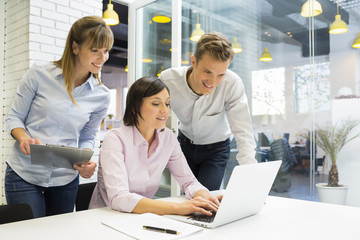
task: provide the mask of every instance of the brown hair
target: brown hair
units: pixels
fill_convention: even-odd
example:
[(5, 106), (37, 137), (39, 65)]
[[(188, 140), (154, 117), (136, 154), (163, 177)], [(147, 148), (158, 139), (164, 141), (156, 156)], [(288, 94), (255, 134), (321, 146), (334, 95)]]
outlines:
[(233, 51), (231, 42), (223, 35), (221, 33), (215, 32), (211, 32), (209, 33), (203, 34), (199, 41), (197, 42), (195, 51), (194, 55), (196, 58), (196, 63), (199, 63), (198, 62), (205, 53), (207, 53), (212, 57), (217, 60), (224, 62), (228, 60), (231, 62), (234, 56), (234, 51)]
[(170, 96), (170, 92), (168, 88), (159, 78), (153, 77), (143, 77), (134, 82), (131, 86), (127, 94), (126, 105), (125, 114), (124, 112), (123, 122), (125, 126), (138, 126), (138, 116), (142, 117), (140, 111), (143, 101), (144, 97), (150, 97), (157, 94), (166, 88)]
[[(95, 48), (104, 48), (111, 49), (114, 41), (114, 37), (112, 31), (108, 25), (101, 18), (97, 16), (87, 16), (77, 20), (72, 26), (67, 37), (65, 48), (61, 58), (53, 63), (58, 67), (62, 69), (63, 74), (65, 82), (66, 88), (73, 103), (76, 104), (72, 94), (73, 82), (74, 65), (75, 61), (75, 57), (72, 46), (73, 42), (75, 42), (80, 46), (86, 44), (90, 49)], [(98, 80), (100, 85), (102, 84), (100, 78), (98, 74), (93, 74)]]

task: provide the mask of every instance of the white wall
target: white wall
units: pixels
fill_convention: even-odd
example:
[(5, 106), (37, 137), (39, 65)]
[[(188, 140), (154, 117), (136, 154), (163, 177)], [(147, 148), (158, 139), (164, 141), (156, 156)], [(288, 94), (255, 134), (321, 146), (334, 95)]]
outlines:
[(358, 32), (360, 32), (360, 26), (348, 24), (348, 29), (349, 29), (346, 33), (340, 34), (330, 34), (330, 52), (329, 56), (330, 60), (330, 66), (331, 72), (330, 79), (332, 84), (331, 87), (331, 100), (336, 96), (339, 89), (345, 86), (351, 88), (353, 92), (359, 94), (360, 70), (360, 53), (359, 49), (355, 49), (351, 47), (354, 40), (358, 35)]
[[(15, 94), (18, 83), (25, 71), (35, 62), (46, 62), (59, 59), (62, 54), (68, 32), (73, 22), (79, 18), (88, 15), (102, 16), (102, 0), (5, 0), (0, 3), (0, 8), (5, 10), (5, 15), (0, 11), (1, 19), (3, 15), (5, 18), (0, 20), (0, 44), (4, 43), (4, 50), (0, 47), (1, 52), (0, 57), (4, 53), (4, 67), (0, 66), (1, 85), (0, 90), (3, 88), (2, 96), (3, 100), (1, 117), (8, 112), (9, 107)], [(5, 203), (5, 199), (3, 187), (3, 180), (6, 160), (14, 141), (9, 134), (4, 132), (1, 127), (2, 134), (1, 145), (1, 150), (2, 154), (1, 159), (2, 170), (1, 177), (1, 197), (0, 204)], [(91, 181), (96, 179), (96, 173), (91, 179), (86, 181)], [(97, 155), (92, 159), (97, 162)], [(5, 41), (1, 41), (3, 37)], [(3, 70), (4, 74), (1, 74)]]

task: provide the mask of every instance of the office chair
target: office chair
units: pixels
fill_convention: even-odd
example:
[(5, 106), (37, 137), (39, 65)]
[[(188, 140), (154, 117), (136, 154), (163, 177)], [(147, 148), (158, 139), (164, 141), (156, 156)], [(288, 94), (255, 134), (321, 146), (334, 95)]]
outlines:
[(262, 132), (260, 133), (258, 133), (258, 140), (260, 147), (270, 146), (270, 144), (269, 140), (266, 135)]
[(78, 211), (87, 210), (92, 196), (92, 194), (97, 183), (95, 182), (90, 183), (80, 184), (78, 189), (77, 196), (75, 204), (75, 208), (77, 212)]
[(278, 192), (284, 192), (288, 190), (291, 186), (291, 170), (297, 165), (297, 161), (293, 152), (286, 138), (281, 138), (283, 139), (278, 139), (274, 141), (270, 144), (271, 150), (269, 154), (270, 160), (282, 160), (281, 166), (275, 179), (271, 190)]
[[(308, 176), (310, 171), (310, 162), (311, 156), (310, 151), (311, 147), (310, 142), (309, 140), (306, 140), (305, 147), (305, 149), (299, 152), (300, 154), (300, 159), (302, 163), (302, 170), (305, 176)], [(315, 142), (314, 147), (314, 152), (311, 154), (314, 156), (312, 156), (315, 161), (317, 161), (316, 154), (317, 156), (317, 146)], [(317, 160), (320, 161), (321, 161), (321, 159)]]
[(283, 136), (283, 138), (287, 139), (289, 142), (290, 134), (291, 133), (284, 133)]
[(27, 204), (10, 204), (8, 205), (0, 205), (0, 224), (10, 223), (13, 222), (25, 220), (32, 219), (34, 218), (33, 213), (31, 207)]

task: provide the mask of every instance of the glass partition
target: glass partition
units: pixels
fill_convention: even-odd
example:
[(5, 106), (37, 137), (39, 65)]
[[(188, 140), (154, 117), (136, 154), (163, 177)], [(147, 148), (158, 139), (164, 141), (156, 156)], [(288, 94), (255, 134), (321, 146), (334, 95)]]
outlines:
[[(226, 35), (237, 48), (235, 56), (229, 68), (240, 76), (244, 84), (252, 117), (255, 138), (257, 142), (257, 153), (256, 157), (259, 162), (281, 158), (284, 162), (296, 158), (296, 165), (289, 169), (282, 169), (270, 194), (274, 195), (309, 200), (319, 200), (315, 184), (319, 182), (327, 182), (331, 159), (314, 141), (317, 127), (329, 126), (346, 119), (360, 119), (360, 113), (357, 109), (360, 103), (360, 49), (351, 47), (360, 33), (360, 5), (357, 0), (339, 1), (339, 8), (335, 0), (318, 0), (322, 7), (322, 14), (311, 17), (303, 17), (301, 13), (305, 0), (247, 0), (239, 1), (225, 0), (221, 1), (209, 0), (181, 0), (181, 29), (175, 28), (169, 23), (157, 23), (152, 20), (153, 16), (159, 13), (169, 16), (178, 11), (172, 1), (158, 0), (138, 9), (136, 13), (136, 47), (132, 53), (136, 58), (135, 68), (136, 78), (150, 75), (155, 76), (163, 69), (171, 68), (171, 31), (181, 32), (181, 65), (190, 65), (190, 58), (197, 42), (190, 39), (193, 33), (217, 31)], [(356, 160), (355, 147), (360, 145), (358, 137), (340, 151), (337, 161), (341, 183), (349, 185), (347, 204), (360, 206), (360, 162)], [(329, 30), (338, 13), (345, 22), (349, 31), (339, 34), (330, 34)], [(226, 179), (231, 173), (231, 169), (235, 164), (236, 147), (234, 145), (223, 187), (226, 187)], [(261, 56), (266, 56), (268, 61), (260, 61)], [(278, 148), (281, 143), (282, 151)]]
[(171, 17), (172, 17), (171, 0), (158, 0), (138, 9), (136, 13), (137, 23), (136, 27), (137, 31), (136, 42), (136, 70), (135, 79), (145, 76), (159, 76), (162, 70), (166, 69), (171, 67)]
[[(351, 47), (359, 31), (359, 4), (354, 1), (342, 1), (339, 7), (342, 18), (347, 24), (349, 31), (342, 34), (329, 34), (330, 25), (335, 19), (337, 7), (335, 1), (319, 1), (323, 8), (323, 13), (314, 17), (302, 17), (301, 11), (304, 1), (277, 1), (263, 0), (247, 1), (215, 0), (203, 1), (182, 0), (182, 65), (189, 65), (189, 56), (193, 53), (196, 42), (190, 39), (192, 33), (200, 28), (205, 32), (217, 31), (226, 35), (233, 44), (241, 47), (229, 68), (240, 76), (244, 84), (252, 116), (255, 138), (258, 144), (257, 151), (257, 161), (270, 161), (279, 156), (285, 161), (296, 158), (297, 164), (292, 168), (280, 172), (271, 192), (272, 195), (319, 201), (315, 186), (316, 182), (327, 182), (330, 160), (323, 150), (316, 145), (314, 132), (318, 126), (334, 124), (338, 119), (351, 117), (360, 119), (355, 112), (355, 106), (344, 103), (351, 100), (359, 102), (359, 71), (360, 61), (359, 50)], [(259, 59), (266, 50), (272, 56), (271, 61), (264, 62)], [(288, 147), (279, 152), (278, 145), (280, 141)], [(236, 164), (235, 154), (232, 154), (230, 168)], [(347, 109), (346, 115), (338, 111)], [(338, 172), (348, 171), (343, 167)], [(339, 162), (338, 166), (347, 165)], [(227, 174), (232, 173), (229, 168)], [(340, 179), (347, 179), (345, 175)], [(352, 182), (357, 179), (346, 180)]]

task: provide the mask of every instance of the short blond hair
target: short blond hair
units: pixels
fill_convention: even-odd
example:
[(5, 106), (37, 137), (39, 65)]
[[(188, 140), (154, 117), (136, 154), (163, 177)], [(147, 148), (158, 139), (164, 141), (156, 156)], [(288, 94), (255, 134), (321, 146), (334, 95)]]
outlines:
[(232, 48), (232, 44), (231, 43), (225, 36), (218, 32), (211, 32), (203, 35), (197, 43), (194, 55), (196, 58), (196, 62), (198, 62), (205, 53), (207, 53), (215, 59), (224, 62), (228, 60), (232, 61), (234, 56), (234, 52)]

